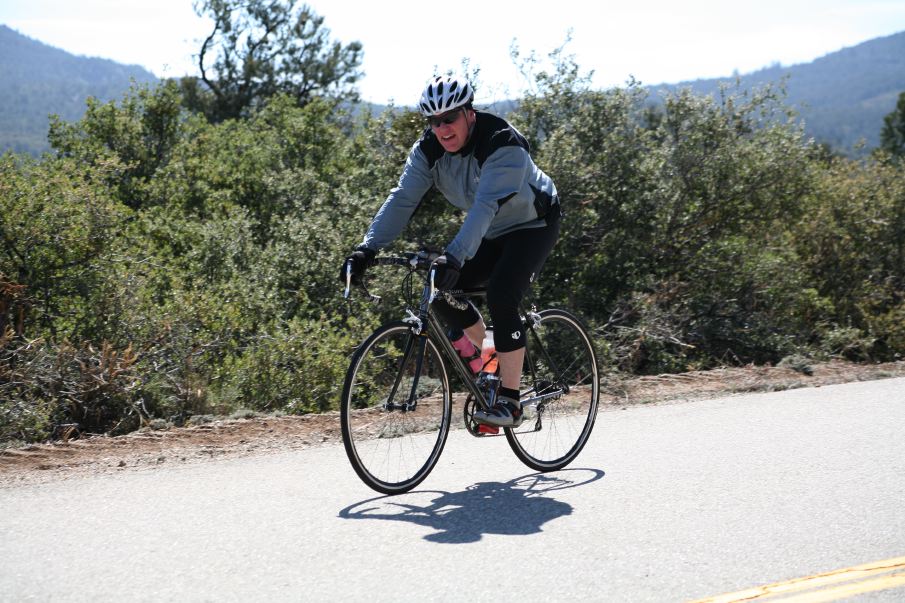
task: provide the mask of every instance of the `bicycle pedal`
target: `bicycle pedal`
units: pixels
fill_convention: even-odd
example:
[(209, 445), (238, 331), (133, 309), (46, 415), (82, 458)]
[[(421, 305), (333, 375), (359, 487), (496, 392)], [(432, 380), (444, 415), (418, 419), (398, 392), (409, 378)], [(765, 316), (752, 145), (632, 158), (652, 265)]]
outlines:
[(491, 425), (483, 424), (478, 424), (478, 432), (482, 434), (489, 435), (499, 435), (499, 427)]

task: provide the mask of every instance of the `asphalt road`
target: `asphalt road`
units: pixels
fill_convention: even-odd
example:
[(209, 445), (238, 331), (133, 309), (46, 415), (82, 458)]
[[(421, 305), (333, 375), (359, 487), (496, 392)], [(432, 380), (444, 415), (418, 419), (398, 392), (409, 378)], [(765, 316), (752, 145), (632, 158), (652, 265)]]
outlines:
[[(0, 600), (111, 601), (365, 600), (686, 601), (905, 555), (905, 378), (602, 412), (586, 449), (567, 471), (535, 475), (512, 455), (503, 438), (477, 440), (462, 432), (452, 433), (437, 467), (416, 493), (382, 498), (359, 482), (339, 445), (294, 452), (0, 488)], [(861, 596), (870, 601), (905, 601), (905, 586)]]

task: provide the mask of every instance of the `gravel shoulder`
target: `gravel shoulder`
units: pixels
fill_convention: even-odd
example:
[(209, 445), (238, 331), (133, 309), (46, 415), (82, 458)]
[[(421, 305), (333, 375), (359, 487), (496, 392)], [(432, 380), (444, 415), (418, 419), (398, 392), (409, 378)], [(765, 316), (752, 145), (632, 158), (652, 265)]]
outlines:
[[(0, 451), (0, 488), (74, 478), (81, 476), (153, 469), (159, 467), (210, 461), (214, 459), (280, 452), (341, 442), (339, 415), (333, 412), (318, 415), (222, 419), (191, 427), (162, 429), (145, 429), (119, 437), (90, 436)], [(810, 365), (810, 375), (783, 367), (746, 367), (610, 380), (602, 391), (601, 404), (604, 411), (640, 404), (665, 404), (761, 391), (772, 391), (905, 376), (905, 362), (868, 365), (834, 361)], [(453, 410), (455, 418), (462, 413), (457, 404)]]

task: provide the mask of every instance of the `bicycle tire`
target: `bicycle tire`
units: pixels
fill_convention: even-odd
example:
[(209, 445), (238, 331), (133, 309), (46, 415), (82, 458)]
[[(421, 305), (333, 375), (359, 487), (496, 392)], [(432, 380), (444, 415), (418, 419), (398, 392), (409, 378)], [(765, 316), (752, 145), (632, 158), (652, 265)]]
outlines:
[[(340, 407), (342, 435), (346, 452), (351, 464), (362, 481), (374, 490), (386, 494), (397, 494), (409, 491), (426, 478), (439, 459), (449, 431), (452, 405), (448, 374), (438, 347), (429, 337), (414, 334), (410, 325), (400, 321), (381, 326), (366, 339), (353, 355), (345, 378)], [(424, 357), (419, 374), (415, 410), (387, 410), (386, 402), (398, 404), (408, 400), (417, 368), (418, 352), (421, 342), (424, 346)]]
[[(568, 393), (538, 405), (535, 413), (528, 414), (520, 427), (505, 429), (506, 438), (515, 455), (530, 468), (543, 472), (562, 469), (575, 459), (587, 442), (595, 422), (599, 399), (599, 369), (595, 349), (586, 329), (578, 318), (564, 310), (551, 309), (540, 312), (540, 323), (529, 337), (527, 345), (526, 365), (529, 357), (535, 366), (534, 376), (530, 370), (523, 370), (521, 391), (522, 399), (556, 389), (563, 384), (568, 385)], [(546, 351), (546, 355), (539, 349), (538, 340)]]

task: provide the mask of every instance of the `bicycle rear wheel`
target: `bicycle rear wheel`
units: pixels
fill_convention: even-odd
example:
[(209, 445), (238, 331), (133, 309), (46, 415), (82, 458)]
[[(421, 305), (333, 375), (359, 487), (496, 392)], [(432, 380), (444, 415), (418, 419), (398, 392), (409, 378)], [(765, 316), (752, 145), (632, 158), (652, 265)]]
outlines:
[(398, 494), (412, 489), (426, 477), (435, 465), (444, 446), (450, 426), (451, 400), (448, 377), (439, 349), (428, 337), (415, 335), (408, 324), (397, 322), (381, 326), (355, 352), (346, 376), (341, 401), (341, 420), (343, 440), (348, 457), (357, 474), (369, 487), (386, 494)]
[(526, 406), (526, 418), (520, 427), (505, 429), (506, 437), (516, 457), (536, 471), (551, 471), (563, 468), (577, 456), (584, 446), (593, 428), (597, 412), (599, 392), (599, 378), (596, 354), (589, 335), (578, 319), (564, 310), (545, 310), (540, 313), (540, 325), (529, 332), (526, 353), (526, 365), (522, 375), (521, 396), (524, 405), (526, 399), (547, 394), (554, 395), (537, 403), (536, 410)]

